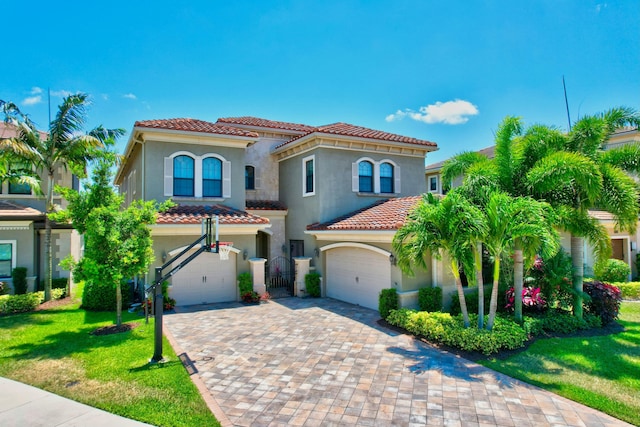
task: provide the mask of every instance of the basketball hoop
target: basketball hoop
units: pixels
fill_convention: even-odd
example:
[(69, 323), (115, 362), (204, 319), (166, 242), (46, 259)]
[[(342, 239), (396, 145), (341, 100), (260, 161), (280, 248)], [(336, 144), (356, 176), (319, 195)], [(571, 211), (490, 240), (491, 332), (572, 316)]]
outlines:
[(220, 260), (229, 260), (229, 253), (230, 253), (233, 246), (233, 242), (219, 242), (218, 247), (218, 252), (220, 256)]

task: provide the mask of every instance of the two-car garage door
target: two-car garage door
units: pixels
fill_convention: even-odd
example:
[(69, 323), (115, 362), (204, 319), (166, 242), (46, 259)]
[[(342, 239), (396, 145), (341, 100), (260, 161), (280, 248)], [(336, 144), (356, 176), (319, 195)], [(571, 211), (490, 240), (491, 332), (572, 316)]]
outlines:
[(365, 248), (353, 247), (338, 247), (326, 251), (326, 293), (329, 297), (377, 310), (380, 290), (390, 287), (390, 265), (388, 256)]
[[(180, 306), (196, 304), (237, 301), (236, 270), (236, 253), (230, 252), (228, 261), (221, 261), (218, 254), (204, 252), (199, 255), (186, 266), (174, 275), (171, 280), (170, 296), (176, 300), (176, 304)], [(180, 259), (180, 261), (185, 259), (191, 252)]]

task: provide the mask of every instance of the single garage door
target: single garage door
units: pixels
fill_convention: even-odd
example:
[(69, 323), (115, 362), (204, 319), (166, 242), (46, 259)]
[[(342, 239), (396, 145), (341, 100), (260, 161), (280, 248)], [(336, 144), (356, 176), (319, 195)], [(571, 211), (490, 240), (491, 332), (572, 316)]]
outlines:
[(390, 267), (389, 258), (383, 254), (362, 248), (342, 247), (327, 250), (326, 266), (327, 270), (326, 279), (326, 292), (329, 297), (377, 310), (379, 293), (382, 289), (390, 287)]
[[(218, 254), (205, 252), (199, 255), (172, 277), (169, 293), (179, 306), (208, 303), (236, 301), (236, 253), (230, 252), (228, 261), (221, 261)], [(185, 260), (191, 252), (180, 259)]]

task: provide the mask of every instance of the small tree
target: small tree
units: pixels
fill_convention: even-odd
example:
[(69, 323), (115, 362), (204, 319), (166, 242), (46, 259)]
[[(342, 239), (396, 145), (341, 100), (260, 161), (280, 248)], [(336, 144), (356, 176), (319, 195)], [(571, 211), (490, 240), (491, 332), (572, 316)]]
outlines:
[(121, 325), (122, 298), (121, 283), (126, 279), (145, 272), (153, 260), (152, 240), (148, 226), (155, 223), (158, 210), (169, 206), (170, 202), (160, 206), (154, 201), (146, 201), (136, 200), (125, 209), (121, 209), (123, 196), (117, 195), (110, 184), (112, 176), (111, 167), (117, 159), (113, 153), (106, 153), (99, 162), (93, 174), (93, 182), (86, 191), (80, 192), (69, 189), (57, 188), (70, 203), (68, 209), (52, 216), (58, 221), (70, 220), (76, 229), (85, 235), (85, 254), (76, 266), (85, 280), (106, 282), (112, 284), (116, 293), (116, 324)]

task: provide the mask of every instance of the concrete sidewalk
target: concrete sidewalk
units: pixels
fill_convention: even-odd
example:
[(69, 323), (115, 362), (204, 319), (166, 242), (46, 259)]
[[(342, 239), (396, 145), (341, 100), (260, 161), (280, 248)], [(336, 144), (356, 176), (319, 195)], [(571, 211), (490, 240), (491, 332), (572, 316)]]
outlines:
[(122, 417), (84, 404), (67, 399), (40, 389), (15, 381), (0, 377), (0, 426), (7, 427), (32, 427), (36, 426), (79, 427), (89, 426), (96, 427), (141, 427), (150, 425)]

